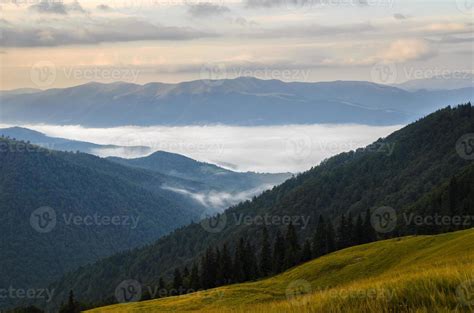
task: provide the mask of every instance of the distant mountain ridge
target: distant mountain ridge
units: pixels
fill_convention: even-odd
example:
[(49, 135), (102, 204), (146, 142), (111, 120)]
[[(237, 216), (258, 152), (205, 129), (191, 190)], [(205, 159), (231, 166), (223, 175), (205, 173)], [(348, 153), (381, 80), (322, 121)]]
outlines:
[(77, 151), (97, 155), (112, 155), (119, 150), (121, 155), (125, 154), (126, 155), (136, 156), (148, 154), (151, 152), (151, 148), (146, 146), (128, 146), (106, 145), (101, 145), (88, 142), (72, 140), (61, 138), (48, 136), (43, 133), (22, 127), (12, 127), (0, 129), (0, 134), (11, 138), (15, 138), (19, 140), (28, 141), (36, 145), (49, 149), (61, 151)]
[(257, 188), (261, 186), (276, 185), (275, 181), (282, 182), (293, 175), (290, 173), (281, 173), (273, 174), (249, 172), (236, 172), (228, 170), (213, 164), (197, 161), (182, 155), (163, 151), (157, 151), (148, 156), (134, 159), (127, 159), (116, 157), (108, 157), (107, 159), (121, 164), (159, 172), (166, 175), (204, 183), (211, 186), (231, 192), (239, 192), (243, 190)]
[(447, 73), (444, 75), (438, 76), (434, 76), (429, 78), (425, 78), (410, 80), (406, 82), (398, 84), (392, 86), (403, 89), (410, 91), (423, 90), (451, 90), (463, 88), (474, 88), (474, 74), (467, 72), (454, 72), (452, 73)]
[[(289, 173), (277, 173), (273, 174), (248, 172), (244, 173), (236, 172), (222, 168), (216, 165), (197, 161), (179, 154), (162, 151), (159, 151), (145, 157), (127, 159), (116, 157), (108, 157), (107, 159), (119, 164), (159, 173), (173, 179), (164, 179), (161, 187), (189, 198), (214, 212), (222, 210), (241, 201), (247, 200), (263, 191), (281, 183), (293, 175)], [(47, 136), (43, 133), (20, 127), (13, 127), (0, 130), (0, 135), (24, 141), (52, 150), (74, 152), (78, 151), (99, 156), (116, 154), (135, 156), (145, 155), (151, 153), (151, 148), (143, 146), (130, 146), (100, 145), (92, 143)]]
[(84, 126), (103, 127), (130, 125), (146, 126), (155, 125), (197, 125), (218, 124), (241, 125), (267, 125), (333, 123), (353, 123), (375, 125), (390, 125), (410, 122), (449, 103), (465, 103), (472, 100), (473, 88), (429, 91), (425, 90), (411, 92), (390, 86), (358, 81), (341, 81), (314, 83), (284, 82), (277, 80), (261, 80), (249, 77), (215, 81), (199, 80), (175, 84), (153, 83), (142, 85), (127, 83), (89, 83), (79, 86), (61, 89), (51, 89), (30, 94), (3, 94), (0, 103), (3, 123), (16, 123), (79, 124)]

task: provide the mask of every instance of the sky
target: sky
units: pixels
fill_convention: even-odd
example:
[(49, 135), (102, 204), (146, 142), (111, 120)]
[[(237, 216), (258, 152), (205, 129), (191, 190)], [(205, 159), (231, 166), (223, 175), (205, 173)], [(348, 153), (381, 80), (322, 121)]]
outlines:
[(0, 60), (1, 66), (0, 89), (31, 88), (45, 89), (72, 86), (94, 81), (103, 82), (124, 81), (142, 84), (153, 81), (176, 82), (199, 79), (219, 79), (243, 76), (294, 81), (364, 80), (389, 84), (441, 75), (456, 75), (473, 70), (473, 7), (471, 1), (459, 0), (414, 1), (398, 0), (137, 0), (89, 0), (75, 1), (1, 0), (0, 5)]

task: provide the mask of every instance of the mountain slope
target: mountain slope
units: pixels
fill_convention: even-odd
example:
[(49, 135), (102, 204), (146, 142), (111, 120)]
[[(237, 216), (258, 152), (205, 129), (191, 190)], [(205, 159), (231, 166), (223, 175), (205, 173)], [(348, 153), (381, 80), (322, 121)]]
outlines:
[(94, 309), (86, 312), (96, 313), (159, 312), (262, 312), (370, 312), (374, 313), (392, 312), (390, 308), (403, 303), (403, 312), (469, 312), (472, 308), (469, 291), (462, 289), (471, 287), (474, 274), (474, 229), (441, 235), (398, 238), (345, 249), (306, 263), (277, 276), (255, 282), (227, 286), (182, 296), (134, 303), (116, 305)]
[[(106, 259), (67, 275), (54, 286), (61, 290), (74, 290), (78, 298), (90, 301), (109, 301), (113, 296), (114, 289), (122, 280), (132, 278), (140, 280), (145, 284), (156, 285), (160, 276), (170, 276), (174, 268), (192, 264), (209, 247), (235, 242), (240, 237), (246, 238), (256, 245), (260, 237), (262, 225), (242, 223), (241, 217), (275, 216), (280, 218), (297, 216), (307, 218), (308, 224), (295, 225), (301, 239), (312, 237), (320, 213), (335, 221), (343, 214), (350, 213), (354, 216), (368, 209), (374, 210), (382, 206), (391, 206), (399, 213), (404, 211), (435, 188), (446, 183), (454, 176), (464, 171), (472, 162), (461, 157), (456, 153), (456, 143), (464, 134), (474, 133), (474, 115), (470, 104), (454, 108), (446, 108), (402, 129), (364, 149), (341, 154), (329, 159), (313, 169), (294, 178), (252, 200), (230, 208), (221, 216), (218, 231), (209, 231), (206, 223), (193, 224), (175, 231), (148, 247)], [(271, 223), (267, 225), (271, 238), (283, 228), (282, 224)], [(67, 294), (61, 293), (57, 299), (65, 299)]]
[(207, 124), (258, 125), (332, 123), (354, 123), (376, 125), (389, 125), (407, 123), (444, 105), (472, 101), (473, 88), (468, 88), (455, 90), (411, 92), (393, 87), (364, 82), (342, 81), (315, 83), (287, 83), (276, 80), (260, 80), (248, 77), (210, 82), (206, 80), (193, 81), (176, 84), (151, 83), (144, 85), (121, 83), (106, 84), (92, 83), (64, 89), (52, 89), (32, 94), (4, 95), (0, 104), (2, 122), (17, 123), (80, 124), (84, 126), (100, 127), (126, 125), (203, 125)]
[[(120, 164), (165, 175), (158, 187), (167, 189), (172, 192), (178, 193), (192, 201), (196, 202), (201, 206), (207, 207), (211, 212), (220, 211), (230, 206), (259, 194), (265, 190), (281, 183), (291, 177), (290, 173), (275, 174), (257, 173), (239, 173), (224, 169), (212, 164), (200, 162), (178, 154), (159, 151), (148, 156), (134, 159), (128, 159), (116, 157), (109, 157), (108, 160)], [(113, 154), (117, 152), (132, 156), (149, 154), (151, 148), (143, 146), (127, 146), (101, 145), (85, 142), (47, 136), (43, 133), (20, 127), (12, 127), (10, 128), (0, 129), (0, 135), (19, 140), (26, 141), (47, 149), (62, 151), (78, 151), (100, 156)]]
[[(197, 161), (181, 155), (162, 151), (158, 151), (148, 156), (134, 159), (126, 159), (115, 157), (109, 157), (108, 160), (124, 165), (158, 172), (166, 175), (199, 182), (209, 186), (214, 192), (199, 195), (208, 206), (218, 209), (226, 208), (230, 206), (259, 194), (265, 190), (282, 183), (287, 179), (291, 177), (291, 173), (272, 174), (248, 172), (244, 173), (230, 171), (212, 164)], [(181, 192), (188, 192), (184, 190)]]
[(457, 72), (450, 75), (440, 76), (434, 76), (434, 77), (410, 80), (401, 84), (395, 85), (393, 86), (395, 87), (411, 91), (419, 90), (423, 89), (428, 90), (452, 90), (462, 88), (472, 88), (474, 85), (474, 74), (466, 72)]
[[(197, 183), (126, 167), (88, 154), (51, 151), (22, 142), (0, 138), (0, 226), (2, 230), (0, 248), (2, 255), (0, 262), (0, 285), (18, 288), (30, 288), (42, 286), (79, 266), (116, 253), (146, 244), (193, 220), (199, 219), (204, 207), (178, 194), (160, 188), (164, 182), (184, 185), (190, 188)], [(8, 305), (10, 298), (1, 299), (0, 306)]]
[(51, 150), (68, 151), (77, 151), (97, 155), (101, 155), (105, 154), (109, 155), (113, 155), (115, 150), (120, 150), (120, 155), (124, 154), (134, 156), (138, 156), (147, 154), (151, 152), (151, 148), (144, 146), (126, 146), (106, 145), (102, 145), (86, 142), (53, 137), (49, 137), (43, 133), (20, 127), (12, 127), (0, 129), (0, 135), (6, 136), (17, 139), (17, 140), (28, 141), (34, 144)]

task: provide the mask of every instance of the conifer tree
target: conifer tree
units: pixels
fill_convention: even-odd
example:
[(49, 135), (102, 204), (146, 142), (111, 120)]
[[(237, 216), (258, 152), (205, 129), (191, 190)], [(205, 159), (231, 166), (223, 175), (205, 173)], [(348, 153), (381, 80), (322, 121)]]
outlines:
[(302, 254), (300, 262), (303, 263), (308, 261), (312, 259), (312, 255), (311, 246), (310, 242), (307, 240), (305, 240), (303, 247)]
[(285, 269), (292, 267), (296, 264), (299, 259), (300, 247), (298, 241), (298, 239), (295, 228), (291, 222), (288, 226), (285, 238), (286, 245), (285, 254), (285, 260), (284, 265)]
[(198, 291), (200, 288), (200, 282), (199, 271), (198, 267), (196, 263), (194, 263), (191, 270), (190, 279), (190, 283), (189, 285), (193, 292), (194, 291)]
[(181, 273), (179, 269), (180, 268), (176, 268), (174, 272), (173, 287), (173, 294), (177, 294), (178, 295), (182, 293), (183, 291), (183, 281)]
[(285, 243), (280, 231), (278, 231), (275, 240), (274, 244), (272, 257), (273, 261), (273, 273), (278, 273), (282, 272), (284, 267), (285, 251)]
[(269, 239), (268, 231), (266, 227), (263, 228), (262, 239), (262, 244), (261, 248), (260, 257), (259, 267), (261, 276), (265, 277), (269, 275), (270, 274), (272, 269), (271, 262), (271, 249)]
[(364, 228), (364, 234), (365, 234), (363, 243), (368, 243), (373, 242), (377, 240), (377, 238), (375, 230), (372, 225), (371, 220), (371, 210), (369, 209), (367, 209), (365, 217)]

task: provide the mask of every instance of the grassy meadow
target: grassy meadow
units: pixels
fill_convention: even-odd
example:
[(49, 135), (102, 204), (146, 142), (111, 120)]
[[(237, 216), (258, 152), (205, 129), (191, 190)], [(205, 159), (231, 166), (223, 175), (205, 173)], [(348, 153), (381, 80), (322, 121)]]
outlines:
[(417, 312), (421, 313), (442, 312), (474, 312), (474, 229), (433, 236), (414, 236), (377, 242), (345, 249), (311, 261), (273, 277), (254, 282), (231, 285), (185, 295), (141, 302), (114, 305), (90, 310), (90, 313), (172, 312), (243, 313), (253, 312), (258, 313), (291, 312), (297, 313), (330, 312), (353, 313), (366, 312), (376, 313), (401, 312)]

